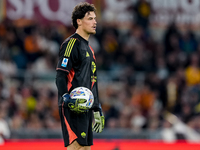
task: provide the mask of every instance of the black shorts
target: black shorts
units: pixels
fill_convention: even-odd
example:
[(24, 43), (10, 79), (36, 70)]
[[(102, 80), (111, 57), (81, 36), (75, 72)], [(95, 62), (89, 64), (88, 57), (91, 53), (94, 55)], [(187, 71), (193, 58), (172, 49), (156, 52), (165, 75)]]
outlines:
[(63, 137), (65, 146), (66, 147), (76, 140), (80, 145), (85, 146), (89, 146), (93, 145), (93, 137), (92, 126), (93, 114), (92, 110), (90, 110), (87, 112), (78, 114), (71, 111), (67, 108), (65, 107), (59, 106), (59, 112), (61, 120), (62, 132)]

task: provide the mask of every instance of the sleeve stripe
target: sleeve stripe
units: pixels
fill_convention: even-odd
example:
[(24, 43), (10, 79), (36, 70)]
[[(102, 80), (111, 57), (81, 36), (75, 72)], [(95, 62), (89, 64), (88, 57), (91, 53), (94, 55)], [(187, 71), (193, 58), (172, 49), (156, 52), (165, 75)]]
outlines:
[(72, 40), (71, 38), (66, 48), (64, 56), (67, 57), (69, 57), (71, 53), (71, 51), (73, 47), (76, 40), (77, 39), (72, 38)]
[(69, 53), (68, 54), (68, 58), (70, 56), (72, 49), (76, 40), (75, 38), (70, 49)]
[(71, 41), (69, 41), (65, 50), (65, 52), (64, 56), (68, 55), (67, 54), (67, 50), (69, 47), (70, 44), (71, 46), (72, 39), (69, 40)]
[(67, 46), (65, 52), (64, 56), (67, 56), (68, 50), (71, 45), (71, 44), (73, 40), (74, 39), (70, 39), (70, 41), (69, 41)]
[(72, 49), (73, 45), (73, 43), (75, 39), (72, 39), (68, 49), (66, 49), (67, 52), (66, 57), (69, 57), (70, 55), (70, 50)]

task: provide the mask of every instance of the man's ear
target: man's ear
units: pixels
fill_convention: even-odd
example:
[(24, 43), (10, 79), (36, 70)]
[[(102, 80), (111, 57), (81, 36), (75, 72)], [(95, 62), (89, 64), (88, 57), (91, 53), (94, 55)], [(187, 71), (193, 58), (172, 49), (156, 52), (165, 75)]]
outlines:
[(82, 25), (82, 20), (81, 19), (77, 19), (77, 23), (79, 27), (80, 26)]

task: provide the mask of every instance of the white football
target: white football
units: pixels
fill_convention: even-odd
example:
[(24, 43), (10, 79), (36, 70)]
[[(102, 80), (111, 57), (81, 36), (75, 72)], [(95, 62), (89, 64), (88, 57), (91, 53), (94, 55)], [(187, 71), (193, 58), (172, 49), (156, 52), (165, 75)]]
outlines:
[(73, 98), (78, 99), (78, 98), (81, 99), (85, 99), (88, 100), (84, 103), (79, 105), (90, 107), (88, 108), (91, 108), (94, 102), (94, 98), (93, 93), (90, 91), (91, 90), (85, 87), (78, 87), (74, 89), (70, 92), (70, 96), (73, 100)]

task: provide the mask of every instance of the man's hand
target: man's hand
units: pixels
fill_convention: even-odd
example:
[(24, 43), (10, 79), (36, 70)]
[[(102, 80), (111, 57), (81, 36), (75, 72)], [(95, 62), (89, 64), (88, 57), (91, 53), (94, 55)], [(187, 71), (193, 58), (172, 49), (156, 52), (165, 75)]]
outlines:
[(70, 95), (67, 93), (66, 93), (62, 96), (64, 104), (65, 107), (69, 107), (71, 111), (73, 111), (77, 113), (82, 113), (87, 112), (89, 108), (85, 106), (79, 105), (84, 103), (88, 100), (82, 99), (71, 99)]
[(100, 109), (101, 110), (94, 112), (94, 116), (95, 122), (93, 126), (93, 130), (97, 133), (101, 133), (103, 131), (105, 122), (105, 118), (102, 111), (101, 106)]

